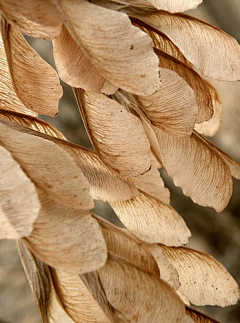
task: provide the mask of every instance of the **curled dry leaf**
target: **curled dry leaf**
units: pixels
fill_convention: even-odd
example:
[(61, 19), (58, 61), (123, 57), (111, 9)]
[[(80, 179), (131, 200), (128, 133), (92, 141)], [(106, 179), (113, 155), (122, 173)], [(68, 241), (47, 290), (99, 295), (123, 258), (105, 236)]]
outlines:
[(49, 199), (43, 192), (40, 192), (41, 209), (38, 217), (34, 224), (34, 229), (31, 235), (24, 240), (29, 249), (41, 260), (53, 267), (73, 274), (85, 273), (96, 269), (104, 265), (107, 257), (107, 251), (105, 241), (103, 237), (101, 229), (97, 222), (88, 211), (82, 210), (76, 210), (57, 203)]
[(2, 18), (1, 21), (1, 31), (6, 53), (9, 69), (14, 87), (15, 90), (19, 98), (27, 108), (41, 114), (56, 115), (58, 112), (58, 104), (63, 92), (59, 80), (58, 76), (54, 69), (35, 52), (29, 44), (25, 40), (21, 33)]
[[(163, 132), (158, 128), (154, 127), (159, 140), (163, 166), (171, 177), (173, 178), (175, 184), (183, 189), (184, 194), (191, 197), (194, 202), (204, 206), (209, 206), (214, 208), (220, 212), (226, 207), (232, 194), (232, 180), (230, 170), (222, 157), (217, 151), (217, 150), (208, 145), (204, 139), (195, 133), (193, 133), (191, 137), (180, 138), (171, 136)], [(188, 161), (186, 165), (186, 160)]]
[(83, 118), (90, 137), (92, 139), (93, 145), (98, 152), (101, 159), (108, 165), (124, 176), (137, 176), (147, 171), (150, 167), (150, 146), (141, 122), (137, 117), (126, 111), (124, 107), (115, 101), (110, 99), (104, 95), (91, 92), (85, 92), (75, 88), (75, 92), (81, 112)]
[(216, 320), (197, 310), (188, 306), (186, 306), (186, 312), (188, 317), (191, 317), (194, 323), (220, 323), (220, 322)]
[(160, 322), (164, 323), (175, 322), (182, 322), (185, 316), (185, 309), (182, 302), (180, 300), (170, 287), (162, 281), (130, 264), (116, 259), (108, 259), (106, 265), (97, 272), (107, 298), (112, 307), (118, 311), (118, 317), (121, 319), (120, 322)]
[[(71, 275), (65, 272), (58, 270), (51, 269), (52, 274), (53, 282), (58, 296), (65, 310), (68, 314), (75, 322), (102, 323), (108, 323), (112, 322), (107, 316), (109, 311), (106, 307), (102, 308), (101, 306), (93, 296), (79, 275)], [(107, 313), (105, 315), (104, 309)]]
[(0, 102), (1, 108), (7, 109), (7, 110), (19, 112), (23, 113), (27, 115), (37, 116), (37, 113), (32, 111), (24, 106), (24, 105), (20, 100), (17, 95), (12, 84), (12, 82), (8, 65), (8, 63), (3, 42), (1, 32), (0, 34), (0, 95)]
[(56, 323), (74, 323), (67, 314), (62, 307), (56, 295), (52, 282), (51, 273), (50, 275), (49, 267), (32, 254), (24, 244), (23, 240), (17, 241), (18, 251), (21, 261), (23, 267), (36, 302), (43, 322)]
[(184, 79), (174, 72), (168, 69), (161, 68), (161, 87), (156, 93), (150, 96), (138, 96), (137, 100), (141, 108), (146, 114), (154, 125), (160, 128), (166, 132), (176, 136), (187, 136), (191, 134), (195, 124), (198, 111), (198, 108), (195, 95), (193, 90)]
[(186, 248), (170, 248), (162, 245), (161, 247), (164, 253), (172, 265), (176, 268), (179, 275), (179, 280), (181, 284), (179, 290), (193, 304), (202, 306), (205, 305), (218, 305), (223, 307), (228, 305), (235, 304), (238, 300), (240, 296), (239, 289), (237, 284), (225, 268), (215, 259), (211, 256), (198, 251)]
[(51, 39), (55, 37), (60, 33), (61, 29), (61, 22), (59, 18), (52, 5), (50, 0), (23, 0), (19, 1), (11, 0), (1, 0), (1, 11), (3, 11), (4, 15), (10, 23), (20, 29), (23, 33), (33, 37), (42, 38), (46, 39), (47, 38)]
[(195, 18), (182, 14), (172, 14), (165, 12), (150, 14), (141, 18), (141, 19), (147, 23), (155, 25), (173, 41), (188, 60), (196, 66), (204, 76), (208, 76), (216, 79), (220, 81), (235, 81), (240, 79), (240, 47), (235, 39), (221, 30), (213, 26)]
[(93, 65), (87, 57), (69, 34), (64, 25), (60, 35), (54, 39), (53, 43), (54, 47), (54, 58), (55, 62), (59, 75), (62, 80), (68, 84), (73, 87), (85, 89), (85, 90), (99, 92), (104, 85), (105, 79)]
[(28, 116), (24, 114), (6, 110), (0, 109), (0, 117), (2, 118), (21, 125), (30, 129), (58, 138), (65, 140), (66, 140), (65, 136), (56, 128), (55, 128), (50, 124), (40, 119), (34, 117)]
[(209, 120), (195, 125), (195, 130), (201, 134), (205, 135), (206, 136), (211, 136), (215, 135), (218, 131), (219, 130), (222, 118), (222, 106), (221, 101), (215, 88), (208, 82), (207, 82), (211, 97), (212, 97), (213, 109), (213, 114), (211, 118)]
[(109, 10), (85, 1), (78, 1), (54, 0), (55, 5), (69, 33), (80, 47), (93, 64), (105, 78), (115, 85), (133, 93), (143, 95), (148, 95), (154, 93), (159, 87), (159, 78), (158, 57), (154, 54), (150, 37), (132, 25), (128, 17), (125, 13), (117, 12), (113, 10)]
[(149, 243), (163, 243), (170, 246), (178, 246), (187, 243), (191, 234), (185, 223), (178, 213), (169, 205), (140, 191), (140, 195), (135, 197), (130, 200), (109, 203), (112, 207), (121, 221), (126, 227), (126, 228), (140, 239)]
[(157, 199), (167, 204), (171, 203), (170, 202), (170, 193), (168, 189), (164, 186), (164, 183), (157, 168), (155, 166), (151, 166), (151, 169), (147, 172), (145, 174), (134, 177), (131, 178), (133, 182), (139, 190), (140, 190)]
[(160, 63), (161, 67), (172, 70), (182, 77), (189, 85), (193, 89), (196, 96), (197, 103), (198, 107), (198, 113), (196, 122), (199, 123), (208, 120), (212, 117), (213, 113), (213, 109), (216, 98), (216, 90), (206, 81), (197, 73), (190, 67), (182, 62), (168, 55), (161, 51), (156, 49), (155, 51), (158, 55), (160, 59)]
[(40, 209), (40, 204), (36, 190), (34, 185), (8, 151), (4, 147), (0, 146), (0, 167), (1, 171), (0, 176), (0, 239), (15, 239), (27, 236), (33, 231), (33, 224), (37, 217)]
[[(0, 141), (4, 147), (8, 149), (12, 154), (14, 158), (21, 166), (24, 171), (33, 181), (36, 185), (44, 190), (49, 196), (51, 198), (58, 202), (59, 202), (59, 198), (62, 204), (78, 209), (88, 209), (94, 206), (92, 198), (89, 192), (89, 184), (82, 172), (73, 159), (68, 153), (53, 142), (52, 142), (33, 134), (38, 134), (30, 130), (6, 120), (1, 119), (0, 124)], [(68, 172), (70, 168), (72, 172)]]

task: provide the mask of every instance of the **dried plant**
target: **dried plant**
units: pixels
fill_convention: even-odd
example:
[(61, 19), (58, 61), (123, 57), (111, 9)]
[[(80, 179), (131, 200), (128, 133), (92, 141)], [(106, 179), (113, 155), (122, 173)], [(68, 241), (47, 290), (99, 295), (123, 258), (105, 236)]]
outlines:
[[(240, 165), (203, 136), (214, 134), (219, 128), (221, 117), (221, 104), (216, 91), (204, 77), (209, 77), (219, 80), (235, 81), (240, 79), (240, 47), (233, 38), (217, 28), (179, 12), (195, 8), (202, 0), (129, 0), (95, 0), (90, 2), (82, 0), (1, 0), (0, 83), (1, 202), (0, 215), (0, 238), (17, 240), (20, 257), (44, 322), (186, 322), (217, 322), (192, 308), (191, 304), (225, 306), (236, 303), (239, 297), (239, 290), (235, 281), (221, 264), (210, 255), (185, 247), (191, 234), (183, 219), (170, 205), (170, 194), (157, 170), (162, 167), (194, 202), (221, 211), (226, 207), (232, 194), (232, 176), (240, 178)], [(38, 114), (55, 116), (58, 112), (58, 106), (62, 93), (59, 77), (72, 87), (94, 151), (71, 143), (54, 127), (38, 118)], [(22, 34), (52, 40), (57, 73), (26, 42)], [(125, 227), (120, 228), (92, 213), (95, 198), (109, 203)]]

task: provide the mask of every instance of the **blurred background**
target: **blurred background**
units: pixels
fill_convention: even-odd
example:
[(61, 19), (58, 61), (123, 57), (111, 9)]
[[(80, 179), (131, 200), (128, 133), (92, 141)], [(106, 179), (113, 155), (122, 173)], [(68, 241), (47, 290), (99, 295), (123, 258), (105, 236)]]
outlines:
[[(228, 207), (220, 214), (209, 208), (204, 208), (195, 204), (188, 198), (183, 195), (181, 189), (175, 187), (167, 174), (161, 171), (165, 181), (171, 192), (171, 204), (183, 217), (192, 233), (189, 246), (210, 254), (220, 261), (229, 271), (240, 286), (240, 181), (234, 180), (234, 193)], [(15, 242), (8, 239), (8, 241), (0, 241), (0, 323), (40, 323), (40, 318), (17, 253)], [(223, 106), (223, 120), (219, 133), (211, 139), (223, 150), (240, 162), (240, 83), (215, 82), (210, 80), (218, 90)], [(188, 13), (220, 28), (236, 38), (240, 43), (240, 0), (205, 0), (197, 9)], [(91, 147), (82, 123), (71, 89), (64, 84), (64, 95), (61, 101), (59, 114), (56, 118), (44, 117), (45, 120), (53, 124), (64, 133), (68, 140), (87, 147)], [(206, 306), (199, 309), (223, 323), (240, 323), (240, 305), (224, 308)], [(53, 65), (51, 42), (33, 39), (28, 39), (32, 46), (49, 62)], [(110, 207), (97, 201), (97, 213), (116, 222), (116, 218)]]

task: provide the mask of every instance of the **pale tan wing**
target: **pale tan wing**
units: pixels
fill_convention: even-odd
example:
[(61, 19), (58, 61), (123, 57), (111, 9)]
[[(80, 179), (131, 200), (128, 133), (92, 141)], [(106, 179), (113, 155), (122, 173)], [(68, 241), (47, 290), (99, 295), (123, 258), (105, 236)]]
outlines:
[(37, 304), (43, 322), (47, 322), (48, 318), (48, 311), (49, 305), (51, 301), (51, 294), (52, 290), (51, 283), (51, 279), (49, 269), (49, 267), (32, 254), (26, 246), (23, 240), (18, 239), (17, 243), (18, 251), (22, 265), (26, 275), (33, 294), (35, 300)]
[(122, 105), (104, 95), (91, 92), (85, 92), (75, 88), (75, 92), (80, 110), (90, 137), (92, 139), (93, 145), (102, 160), (108, 165), (124, 176), (137, 176), (147, 171), (150, 167), (150, 145), (141, 122), (136, 116), (126, 111)]
[(225, 268), (215, 259), (211, 256), (195, 250), (186, 248), (170, 248), (162, 245), (161, 247), (163, 250), (166, 256), (173, 266), (177, 269), (179, 276), (180, 285), (179, 290), (192, 304), (203, 306), (204, 305), (218, 305), (223, 307), (236, 303), (240, 296), (238, 285)]
[(153, 322), (160, 322), (164, 323), (175, 322), (184, 322), (185, 312), (185, 307), (183, 311), (183, 304), (171, 288), (166, 283), (128, 263), (123, 262), (117, 259), (109, 259), (104, 267), (97, 271), (104, 291), (109, 302), (118, 312), (118, 316), (121, 322), (130, 322), (135, 323), (140, 322), (144, 323)]
[[(115, 262), (117, 267), (122, 264), (125, 268), (125, 272), (117, 268), (109, 271), (108, 265), (103, 267), (103, 270), (82, 275), (79, 280), (76, 276), (71, 276), (58, 270), (53, 272), (54, 280), (54, 285), (58, 291), (58, 295), (65, 307), (69, 315), (77, 321), (98, 322), (107, 322), (105, 314), (108, 316), (111, 322), (141, 322), (156, 321), (160, 318), (166, 323), (168, 318), (172, 322), (177, 322), (177, 318), (183, 317), (180, 309), (181, 303), (171, 289), (159, 279), (159, 273), (155, 263), (149, 252), (138, 242), (133, 238), (124, 230), (120, 229), (109, 223), (96, 217), (102, 227), (104, 236), (107, 242), (108, 249)], [(175, 313), (168, 314), (164, 312), (169, 301), (177, 309)], [(162, 297), (155, 300), (151, 290), (161, 290)], [(136, 313), (133, 317), (133, 306), (134, 298), (136, 298), (136, 302), (140, 301), (135, 311)], [(149, 278), (152, 283), (150, 288), (146, 282)], [(143, 289), (145, 293), (139, 293), (139, 288)], [(134, 272), (129, 278), (129, 271), (132, 272), (132, 267)], [(149, 301), (152, 303), (151, 307), (147, 305)], [(163, 310), (159, 314), (159, 306)], [(115, 274), (117, 278), (113, 279)], [(122, 280), (122, 285), (119, 281)], [(126, 302), (129, 305), (125, 306)], [(120, 271), (120, 277), (118, 276)]]
[(115, 85), (133, 93), (142, 95), (155, 93), (159, 86), (159, 77), (158, 58), (154, 53), (150, 37), (132, 25), (130, 20), (126, 14), (98, 6), (85, 1), (79, 1), (75, 0), (70, 2), (65, 0), (54, 0), (55, 5), (68, 31), (73, 38), (93, 64), (105, 78)]
[(8, 150), (1, 146), (0, 147), (0, 167), (1, 171), (0, 176), (0, 239), (15, 239), (27, 236), (33, 231), (33, 224), (39, 214), (40, 204), (35, 186), (30, 179), (24, 172), (19, 165), (14, 159)]
[(220, 151), (221, 155), (224, 159), (230, 170), (232, 176), (236, 178), (236, 179), (240, 179), (240, 164), (227, 154), (219, 149), (220, 148), (216, 147), (219, 153)]
[(122, 176), (110, 168), (102, 162), (98, 155), (91, 151), (75, 145), (70, 145), (66, 143), (58, 141), (57, 144), (58, 144), (72, 155), (76, 163), (81, 169), (84, 175), (87, 179), (89, 183), (90, 187), (90, 193), (93, 198), (98, 200), (107, 201), (120, 201), (128, 199), (140, 194), (133, 182), (127, 178)]
[(213, 107), (213, 114), (211, 118), (207, 121), (202, 122), (195, 125), (195, 129), (197, 132), (206, 136), (211, 136), (215, 135), (218, 131), (220, 127), (222, 119), (222, 104), (217, 92), (215, 88), (208, 82), (207, 82), (210, 93), (212, 99)]
[(157, 264), (160, 271), (160, 277), (166, 282), (176, 291), (180, 286), (179, 275), (177, 270), (172, 264), (166, 256), (161, 248), (156, 244), (145, 244), (146, 248), (149, 249), (155, 260)]
[(63, 271), (57, 270), (52, 269), (51, 271), (54, 285), (57, 292), (58, 297), (69, 316), (76, 322), (99, 323), (109, 323), (114, 321), (109, 319), (107, 315), (110, 310), (106, 307), (102, 307), (97, 301), (84, 283), (79, 275), (74, 275), (67, 273)]
[[(147, 248), (141, 241), (134, 238), (125, 230), (121, 229), (106, 221), (95, 216), (102, 228), (104, 237), (106, 240), (109, 256), (107, 263), (98, 271), (82, 275), (81, 277), (87, 287), (94, 297), (110, 318), (113, 318), (113, 322), (158, 322), (161, 317), (161, 322), (166, 322), (169, 318), (169, 322), (183, 322), (182, 318), (186, 315), (182, 315), (181, 302), (172, 289), (160, 279), (157, 265)], [(168, 304), (173, 306), (176, 310), (171, 313), (168, 313)]]
[[(148, 16), (144, 15), (139, 15), (134, 12), (131, 17), (131, 19), (132, 23), (145, 32), (150, 36), (153, 42), (154, 47), (154, 51), (159, 50), (168, 55), (178, 60), (191, 68), (192, 68), (192, 64), (184, 55), (180, 50), (168, 36), (162, 32), (160, 28), (156, 25), (151, 23), (151, 22), (144, 19)], [(160, 61), (160, 65), (161, 67), (161, 63)]]
[(74, 323), (67, 314), (62, 307), (57, 297), (54, 289), (52, 283), (52, 278), (50, 272), (49, 267), (29, 251), (22, 240), (18, 240), (17, 243), (19, 256), (30, 286), (34, 297), (36, 302), (43, 322), (58, 323)]
[(39, 136), (35, 135), (33, 131), (8, 121), (1, 119), (0, 124), (0, 141), (4, 147), (10, 151), (15, 159), (21, 166), (24, 171), (38, 187), (42, 188), (49, 196), (57, 202), (61, 201), (62, 204), (78, 209), (91, 209), (94, 205), (93, 200), (90, 195), (88, 182), (81, 170), (76, 164), (73, 158), (64, 150), (54, 143)]
[[(129, 199), (139, 194), (138, 190), (131, 180), (123, 177), (103, 163), (97, 154), (83, 147), (70, 143), (65, 140), (55, 139), (63, 137), (61, 133), (53, 127), (35, 118), (21, 117), (21, 115), (3, 112), (1, 112), (3, 117), (28, 127), (29, 129), (15, 126), (11, 123), (7, 123), (5, 124), (23, 133), (27, 133), (34, 138), (36, 137), (40, 137), (40, 142), (50, 141), (47, 146), (55, 147), (56, 145), (62, 148), (65, 152), (58, 149), (63, 155), (70, 154), (79, 169), (77, 169), (79, 176), (81, 172), (87, 179), (82, 178), (80, 182), (84, 185), (86, 184), (86, 179), (88, 180), (87, 185), (89, 188), (91, 196), (95, 199), (106, 201), (119, 201)], [(67, 178), (65, 178), (64, 183), (60, 188), (51, 187), (51, 182), (47, 186), (43, 185), (49, 192), (55, 190), (64, 189), (64, 186), (69, 185), (68, 180), (73, 184), (77, 179), (74, 174), (70, 175), (67, 171)], [(71, 207), (75, 207), (75, 203), (72, 198), (66, 195), (66, 201), (63, 195), (63, 191), (61, 190), (62, 202), (70, 204)], [(68, 166), (71, 170), (76, 170), (76, 166), (72, 166)], [(70, 193), (70, 185), (64, 194)], [(83, 186), (83, 192), (88, 193), (88, 187), (86, 192)], [(77, 190), (81, 189), (78, 182)], [(58, 201), (57, 191), (55, 192), (57, 201)], [(42, 133), (30, 130), (30, 129), (34, 129)], [(51, 172), (50, 181), (54, 173)], [(61, 163), (62, 167), (67, 161)], [(76, 195), (76, 187), (75, 191), (71, 193)], [(61, 177), (61, 172), (57, 174)], [(65, 176), (63, 171), (62, 177)], [(51, 151), (50, 155), (55, 151)], [(49, 162), (45, 159), (45, 163)], [(70, 179), (72, 175), (74, 179)], [(51, 167), (54, 167), (53, 163)], [(48, 180), (46, 176), (45, 180)]]
[[(121, 104), (126, 110), (131, 112), (138, 117), (141, 121), (145, 132), (150, 144), (151, 150), (156, 157), (157, 155), (159, 169), (161, 167), (160, 162), (161, 158), (158, 141), (155, 133), (153, 129), (152, 128), (150, 120), (148, 119), (144, 113), (140, 108), (136, 99), (133, 95), (127, 92), (122, 90), (118, 90), (112, 97), (118, 102), (122, 103)], [(152, 165), (153, 164), (153, 160), (151, 160)]]
[(102, 234), (101, 228), (98, 223), (91, 215), (89, 211), (81, 210), (76, 210), (57, 203), (49, 199), (45, 193), (39, 192), (41, 204), (41, 209), (38, 217), (34, 224), (34, 229), (31, 235), (24, 240), (30, 250), (41, 260), (53, 267), (73, 274), (85, 273), (99, 268), (105, 263), (107, 256), (106, 244)]
[(120, 228), (103, 219), (96, 215), (92, 215), (96, 218), (102, 229), (103, 235), (106, 242), (109, 254), (114, 255), (120, 258), (125, 261), (131, 262), (141, 269), (154, 275), (159, 277), (159, 269), (156, 262), (151, 253), (148, 249), (148, 246), (145, 246), (141, 241), (130, 235), (128, 230)]
[(23, 126), (36, 131), (65, 140), (66, 140), (66, 137), (56, 128), (52, 125), (38, 118), (20, 113), (17, 112), (0, 109), (0, 118), (5, 119)]
[(160, 59), (160, 66), (167, 69), (174, 71), (184, 79), (194, 91), (196, 97), (198, 108), (198, 113), (196, 122), (199, 123), (208, 120), (212, 117), (214, 108), (215, 98), (214, 96), (216, 92), (215, 89), (196, 72), (192, 68), (180, 61), (161, 51), (156, 49), (155, 51), (158, 55)]
[(109, 81), (107, 80), (106, 79), (101, 89), (101, 93), (108, 95), (115, 93), (118, 89), (118, 86), (116, 86)]
[(61, 79), (66, 83), (75, 88), (81, 88), (90, 91), (97, 92), (101, 92), (109, 95), (115, 92), (117, 88), (103, 77), (96, 67), (92, 64), (90, 60), (83, 52), (81, 48), (74, 40), (68, 32), (66, 28), (63, 25), (60, 35), (53, 40), (53, 49), (54, 59), (58, 73)]
[(240, 179), (240, 163), (239, 163), (218, 147), (213, 143), (205, 138), (200, 136), (199, 134), (195, 132), (194, 135), (195, 136), (199, 138), (203, 141), (205, 145), (216, 151), (219, 155), (220, 154), (223, 159), (229, 168), (231, 175), (237, 179)]
[(105, 79), (94, 66), (88, 58), (70, 35), (64, 26), (63, 27), (60, 35), (54, 39), (53, 43), (54, 49), (54, 58), (55, 62), (60, 78), (65, 82), (71, 86), (77, 88), (81, 88), (90, 91), (100, 92), (100, 91), (104, 84)]
[(165, 12), (159, 12), (161, 13), (152, 14), (143, 18), (142, 19), (146, 22), (157, 26), (162, 32), (168, 36), (175, 45), (179, 48), (186, 58), (198, 68), (201, 74), (214, 78), (220, 81), (235, 81), (240, 79), (240, 47), (237, 41), (232, 37), (223, 31), (213, 26), (195, 18), (182, 14), (172, 14)]
[(198, 108), (195, 94), (193, 90), (182, 77), (173, 71), (164, 68), (160, 68), (161, 74), (161, 87), (157, 92), (150, 96), (138, 96), (137, 99), (140, 107), (145, 113), (153, 124), (166, 132), (176, 136), (187, 136), (192, 134), (198, 113)]
[(142, 14), (153, 11), (154, 13), (156, 10), (165, 10), (171, 12), (176, 12), (185, 11), (196, 8), (203, 0), (189, 0), (191, 1), (185, 0), (99, 0), (92, 0), (91, 2), (98, 4), (100, 3), (102, 6), (116, 10), (120, 10), (129, 14), (133, 12), (138, 12)]
[(169, 0), (148, 0), (146, 1), (153, 5), (156, 9), (160, 10), (164, 10), (172, 13), (177, 12), (185, 11), (189, 10), (194, 9), (201, 3), (202, 3), (202, 0)]
[(191, 197), (194, 202), (204, 206), (209, 206), (214, 208), (220, 212), (226, 207), (232, 194), (232, 178), (229, 168), (223, 158), (218, 152), (217, 150), (208, 145), (204, 139), (195, 133), (190, 137), (174, 137), (167, 134), (155, 127), (156, 134), (158, 136), (163, 166), (171, 177), (172, 177), (176, 186), (180, 186), (183, 190), (184, 194)]
[[(123, 200), (136, 195), (138, 191), (130, 181), (121, 177), (101, 162), (97, 155), (86, 149), (66, 142), (64, 146), (60, 140), (58, 143), (61, 147), (66, 149), (73, 157), (76, 163), (83, 171), (90, 183), (90, 191), (95, 199), (112, 200)], [(0, 118), (6, 119), (42, 133), (61, 139), (66, 140), (65, 136), (57, 129), (43, 120), (10, 111), (0, 109)], [(160, 186), (156, 193), (161, 193), (161, 196), (167, 198), (169, 194), (167, 189), (163, 187), (163, 182), (157, 183)]]
[(47, 38), (51, 39), (60, 34), (61, 28), (62, 23), (52, 5), (50, 0), (23, 0), (19, 1), (11, 0), (1, 0), (1, 8), (7, 20), (13, 25), (20, 29), (23, 33), (28, 35), (32, 37), (42, 38), (46, 39)]
[(171, 203), (170, 202), (170, 192), (164, 185), (164, 183), (157, 168), (158, 167), (156, 167), (152, 165), (150, 170), (144, 174), (134, 177), (131, 178), (133, 182), (139, 190), (140, 190), (157, 199), (167, 204)]
[(178, 246), (187, 243), (191, 234), (185, 223), (181, 217), (171, 206), (160, 201), (140, 191), (140, 195), (135, 197), (130, 200), (109, 203), (112, 207), (121, 221), (126, 227), (126, 228), (140, 239), (149, 243), (163, 243), (170, 246)]
[(0, 34), (0, 100), (1, 108), (26, 114), (27, 115), (37, 116), (37, 113), (27, 108), (20, 100), (15, 91), (12, 81), (9, 68), (7, 59), (4, 45), (1, 33)]
[(63, 93), (57, 73), (47, 62), (42, 59), (38, 53), (34, 51), (32, 47), (28, 44), (20, 32), (15, 28), (6, 22), (6, 21), (3, 17), (1, 20), (1, 31), (6, 53), (10, 73), (14, 88), (19, 98), (28, 109), (38, 113), (50, 115), (56, 115), (58, 112), (58, 105)]

